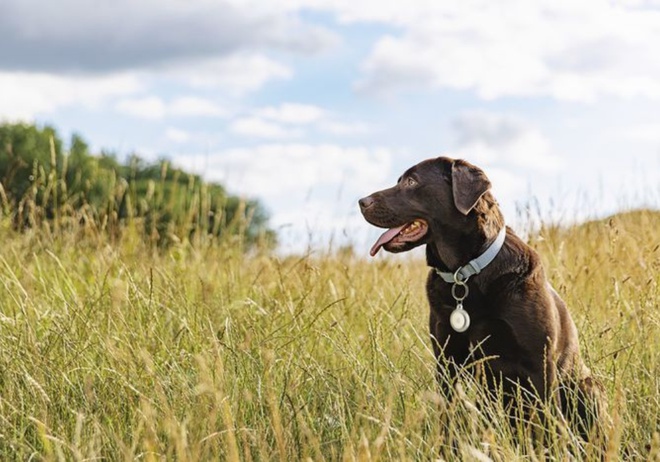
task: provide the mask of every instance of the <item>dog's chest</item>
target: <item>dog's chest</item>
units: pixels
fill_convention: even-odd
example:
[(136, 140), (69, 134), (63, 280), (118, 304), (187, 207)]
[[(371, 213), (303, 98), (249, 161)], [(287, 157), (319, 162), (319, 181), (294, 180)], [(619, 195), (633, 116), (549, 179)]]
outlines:
[(500, 309), (494, 296), (481, 292), (476, 286), (470, 286), (469, 294), (462, 303), (470, 318), (470, 326), (466, 332), (457, 332), (451, 327), (450, 320), (451, 313), (456, 309), (457, 301), (453, 298), (450, 285), (438, 280), (429, 280), (427, 287), (427, 294), (431, 312), (431, 335), (443, 348), (444, 355), (461, 364), (468, 359), (494, 355), (510, 354), (510, 350), (515, 348), (517, 342), (514, 334), (500, 316)]

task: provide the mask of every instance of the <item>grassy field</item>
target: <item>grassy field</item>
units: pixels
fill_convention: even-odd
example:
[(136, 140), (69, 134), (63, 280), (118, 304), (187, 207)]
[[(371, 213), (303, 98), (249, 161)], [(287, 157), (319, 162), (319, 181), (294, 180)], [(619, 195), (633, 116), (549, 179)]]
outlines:
[[(368, 260), (347, 253), (282, 258), (256, 252), (247, 257), (231, 242), (220, 242), (200, 250), (182, 244), (157, 253), (130, 232), (112, 246), (104, 238), (67, 235), (54, 238), (42, 233), (15, 235), (6, 221), (0, 223), (0, 460), (347, 460), (593, 460), (593, 450), (559, 427), (545, 452), (527, 441), (530, 428), (511, 429), (498, 405), (485, 403), (478, 387), (465, 383), (451, 404), (437, 393), (427, 325), (428, 310), (423, 287), (427, 269), (424, 262), (383, 258)], [(660, 460), (660, 214), (637, 211), (570, 229), (545, 229), (530, 242), (541, 252), (553, 284), (568, 302), (581, 334), (582, 354), (607, 389), (613, 426), (608, 447), (609, 459)]]

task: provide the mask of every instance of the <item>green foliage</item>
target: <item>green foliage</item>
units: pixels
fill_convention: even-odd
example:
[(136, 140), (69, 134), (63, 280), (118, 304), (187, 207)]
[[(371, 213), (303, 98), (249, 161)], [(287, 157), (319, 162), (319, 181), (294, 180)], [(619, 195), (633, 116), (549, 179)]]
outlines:
[(268, 217), (262, 205), (256, 200), (248, 200), (228, 194), (221, 185), (204, 183), (200, 177), (171, 166), (167, 159), (151, 164), (134, 154), (122, 165), (113, 154), (105, 152), (98, 156), (90, 154), (88, 144), (78, 135), (73, 135), (66, 151), (62, 142), (52, 127), (38, 127), (26, 124), (0, 124), (0, 182), (4, 214), (11, 215), (15, 229), (48, 227), (50, 232), (82, 225), (97, 232), (106, 232), (116, 237), (120, 235), (127, 222), (138, 221), (143, 225), (143, 236), (148, 241), (161, 246), (183, 241), (206, 242), (212, 237), (228, 238), (238, 236), (247, 247), (261, 242), (271, 246), (275, 239), (274, 233), (267, 228)]
[(52, 242), (0, 227), (0, 460), (291, 460), (494, 460), (657, 460), (660, 455), (660, 214), (641, 211), (570, 229), (546, 228), (531, 242), (541, 253), (552, 282), (567, 301), (580, 331), (581, 348), (590, 366), (607, 390), (612, 427), (604, 459), (564, 427), (553, 408), (545, 409), (549, 429), (536, 445), (531, 437), (539, 429), (521, 423), (512, 428), (502, 407), (485, 399), (478, 384), (465, 380), (450, 403), (438, 391), (428, 331), (424, 281), (428, 270), (424, 262), (390, 258), (365, 261), (345, 251), (338, 255), (278, 258), (264, 253), (247, 256), (228, 241), (205, 249), (177, 244), (157, 253), (128, 227), (120, 245), (64, 233)]

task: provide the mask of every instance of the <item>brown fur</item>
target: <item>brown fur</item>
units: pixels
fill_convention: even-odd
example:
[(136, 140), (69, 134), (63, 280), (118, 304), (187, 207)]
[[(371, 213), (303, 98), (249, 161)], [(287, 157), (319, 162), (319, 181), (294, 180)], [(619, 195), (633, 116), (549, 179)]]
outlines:
[[(471, 327), (464, 333), (456, 333), (449, 324), (449, 316), (457, 304), (451, 294), (451, 285), (440, 278), (434, 270), (453, 271), (481, 254), (495, 239), (504, 222), (500, 209), (489, 191), (490, 182), (483, 171), (468, 162), (441, 157), (424, 161), (408, 170), (394, 187), (375, 193), (359, 201), (365, 220), (378, 227), (393, 228), (420, 218), (428, 223), (428, 233), (417, 242), (409, 242), (402, 245), (385, 245), (386, 251), (401, 252), (425, 244), (428, 265), (432, 267), (427, 280), (427, 293), (430, 306), (430, 331), (440, 375), (454, 377), (459, 366), (488, 357), (484, 371), (489, 389), (504, 389), (505, 399), (512, 400), (515, 393), (514, 387), (521, 386), (545, 401), (557, 387), (571, 387), (581, 397), (576, 412), (571, 412), (564, 393), (558, 394), (568, 416), (577, 413), (586, 422), (594, 419), (588, 415), (600, 398), (599, 388), (580, 356), (577, 329), (565, 304), (548, 282), (538, 254), (507, 227), (505, 244), (494, 260), (480, 273), (468, 280), (469, 294), (463, 305), (471, 317)], [(580, 431), (585, 437), (592, 425), (583, 423)]]

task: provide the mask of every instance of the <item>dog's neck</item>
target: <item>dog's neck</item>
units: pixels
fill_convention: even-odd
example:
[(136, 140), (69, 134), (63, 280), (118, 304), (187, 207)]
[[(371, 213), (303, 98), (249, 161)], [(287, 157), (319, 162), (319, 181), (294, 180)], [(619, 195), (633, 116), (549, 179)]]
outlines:
[(462, 229), (445, 228), (427, 244), (426, 249), (427, 264), (442, 271), (453, 271), (480, 255), (494, 242), (501, 229), (505, 226), (503, 216), (496, 202), (490, 193), (486, 193), (469, 213), (466, 226)]
[(444, 271), (452, 272), (478, 256), (494, 241), (495, 235), (490, 240), (484, 235), (465, 234), (455, 233), (448, 231), (444, 231), (441, 237), (428, 243), (426, 249), (426, 257), (428, 266)]

